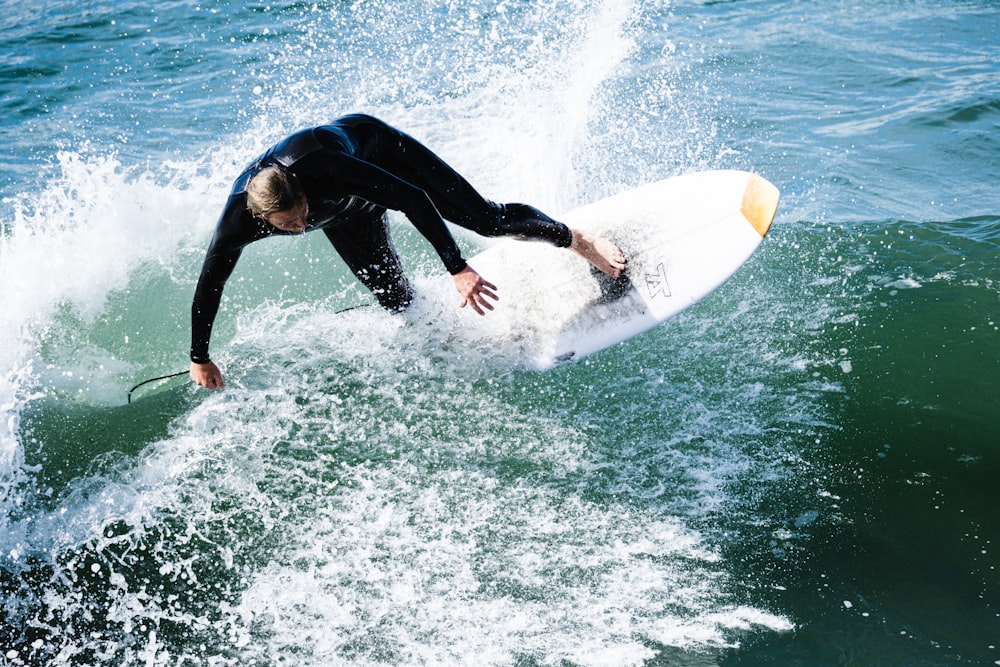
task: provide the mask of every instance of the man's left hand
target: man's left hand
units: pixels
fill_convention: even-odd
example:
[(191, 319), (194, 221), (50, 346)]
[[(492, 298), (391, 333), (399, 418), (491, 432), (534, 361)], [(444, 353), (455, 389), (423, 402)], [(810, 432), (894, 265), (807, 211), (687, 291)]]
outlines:
[(478, 315), (485, 315), (485, 310), (493, 311), (494, 307), (487, 299), (498, 300), (496, 292), (497, 286), (485, 280), (475, 271), (467, 265), (462, 271), (452, 276), (457, 290), (462, 297), (461, 307), (465, 307), (468, 303)]

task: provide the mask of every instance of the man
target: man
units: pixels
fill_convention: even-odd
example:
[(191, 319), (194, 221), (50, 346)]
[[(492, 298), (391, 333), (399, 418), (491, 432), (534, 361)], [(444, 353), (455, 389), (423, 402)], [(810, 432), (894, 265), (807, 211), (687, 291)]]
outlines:
[(412, 301), (412, 291), (390, 240), (385, 215), (387, 209), (402, 211), (434, 248), (454, 280), (462, 302), (481, 315), (494, 308), (489, 300), (497, 300), (496, 288), (467, 265), (443, 219), (486, 236), (511, 236), (526, 240), (541, 240), (576, 252), (615, 279), (625, 269), (625, 257), (615, 244), (571, 229), (525, 204), (496, 204), (481, 197), (468, 182), (418, 141), (373, 117), (354, 114), (290, 135), (259, 157), (237, 178), (207, 252), (192, 304), (191, 378), (198, 384), (213, 390), (224, 387), (221, 371), (209, 358), (210, 335), (224, 286), (246, 245), (263, 238), (321, 229), (358, 279), (370, 289), (384, 309), (402, 311)]

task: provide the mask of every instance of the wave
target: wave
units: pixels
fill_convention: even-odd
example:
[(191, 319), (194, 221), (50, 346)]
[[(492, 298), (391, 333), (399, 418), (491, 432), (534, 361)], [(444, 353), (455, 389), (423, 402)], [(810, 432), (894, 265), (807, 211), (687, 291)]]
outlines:
[[(815, 119), (814, 98), (775, 111), (765, 100), (741, 116), (717, 100), (719, 86), (750, 79), (742, 61), (699, 57), (680, 63), (675, 14), (630, 3), (468, 3), (461, 8), (422, 3), (325, 6), (298, 3), (219, 14), (133, 7), (121, 16), (122, 50), (189, 43), (197, 57), (158, 70), (171, 100), (121, 91), (121, 77), (79, 104), (84, 108), (109, 97), (135, 104), (59, 126), (58, 151), (39, 177), (20, 171), (6, 186), (0, 260), (0, 587), (5, 595), (0, 641), (13, 664), (239, 664), (295, 660), (298, 664), (511, 663), (639, 664), (674, 657), (711, 663), (754, 635), (789, 636), (800, 623), (785, 594), (790, 590), (843, 591), (814, 574), (841, 561), (836, 539), (868, 511), (892, 509), (890, 494), (858, 513), (872, 488), (850, 482), (885, 472), (879, 461), (913, 461), (890, 488), (920, 488), (942, 470), (976, 469), (996, 437), (983, 363), (996, 358), (996, 216), (964, 184), (952, 202), (927, 203), (916, 151), (887, 166), (881, 154), (857, 156), (849, 146), (805, 150), (797, 134), (763, 150), (750, 140), (726, 141), (727, 131), (774, 133), (773, 119)], [(431, 299), (401, 318), (370, 308), (338, 312), (367, 298), (321, 239), (295, 239), (248, 249), (228, 290), (215, 341), (231, 387), (221, 394), (202, 393), (180, 378), (125, 404), (128, 386), (186, 365), (187, 312), (204, 246), (232, 178), (249, 158), (280, 135), (349, 110), (377, 113), (428, 142), (493, 198), (530, 200), (555, 213), (616, 190), (684, 170), (758, 160), (785, 192), (778, 219), (758, 253), (733, 281), (671, 322), (593, 358), (540, 375), (501, 351), (478, 349), (441, 321), (449, 304)], [(810, 139), (917, 127), (892, 104), (863, 118), (810, 122)], [(433, 295), (439, 265), (417, 234), (394, 218), (394, 235), (418, 286)], [(933, 110), (966, 125), (988, 119), (991, 108), (960, 96)], [(714, 37), (717, 23), (687, 27), (699, 45)], [(52, 133), (17, 138), (44, 154)], [(769, 45), (788, 35), (785, 22), (765, 32)], [(896, 72), (898, 96), (917, 83)], [(879, 147), (901, 140), (879, 133)]]
[[(583, 365), (544, 377), (439, 334), (433, 309), (397, 319), (374, 309), (335, 314), (362, 294), (321, 243), (270, 244), (247, 253), (229, 288), (216, 342), (232, 386), (223, 394), (206, 395), (179, 381), (125, 406), (125, 387), (185, 362), (188, 304), (207, 236), (231, 178), (246, 160), (279, 135), (343, 111), (376, 112), (427, 141), (498, 200), (511, 192), (554, 211), (675, 168), (663, 157), (683, 146), (689, 158), (709, 154), (676, 138), (636, 152), (627, 140), (664, 122), (656, 115), (611, 137), (589, 140), (593, 114), (612, 124), (620, 113), (611, 81), (632, 81), (619, 70), (635, 49), (628, 30), (637, 7), (623, 3), (466, 6), (458, 23), (451, 10), (414, 3), (401, 15), (367, 3), (328, 13), (297, 5), (200, 25), (213, 35), (258, 30), (246, 46), (235, 103), (208, 104), (207, 115), (232, 114), (198, 149), (155, 151), (153, 161), (136, 158), (161, 132), (123, 132), (141, 147), (102, 141), (117, 124), (161, 109), (166, 120), (180, 108), (161, 96), (68, 130), (94, 142), (61, 151), (39, 181), (15, 181), (0, 247), (0, 334), (7, 343), (0, 352), (2, 535), (0, 579), (7, 598), (2, 635), (6, 659), (27, 664), (275, 661), (295, 653), (303, 664), (445, 661), (476, 655), (494, 665), (520, 659), (641, 663), (666, 647), (701, 649), (733, 645), (749, 628), (789, 629), (790, 622), (731, 595), (727, 573), (694, 517), (723, 503), (733, 464), (720, 451), (754, 467), (730, 442), (746, 429), (735, 420), (713, 427), (714, 405), (677, 406), (698, 425), (677, 439), (633, 431), (609, 437), (621, 420), (599, 416), (612, 367)], [(154, 25), (129, 12), (109, 18), (142, 55), (169, 17)], [(418, 280), (428, 281), (433, 258), (413, 232), (400, 225), (399, 242)], [(648, 389), (674, 401), (659, 372), (634, 381), (619, 406), (648, 402)], [(431, 58), (423, 40), (447, 24), (455, 44)], [(669, 89), (669, 79), (646, 70), (638, 84)], [(112, 78), (104, 95), (133, 100)], [(681, 494), (656, 481), (656, 471), (684, 486)], [(282, 18), (274, 28), (252, 28), (274, 12)], [(699, 124), (693, 111), (669, 125)], [(200, 70), (191, 62), (159, 77)], [(648, 453), (648, 466), (630, 463), (636, 452)], [(219, 79), (187, 78), (211, 89)]]

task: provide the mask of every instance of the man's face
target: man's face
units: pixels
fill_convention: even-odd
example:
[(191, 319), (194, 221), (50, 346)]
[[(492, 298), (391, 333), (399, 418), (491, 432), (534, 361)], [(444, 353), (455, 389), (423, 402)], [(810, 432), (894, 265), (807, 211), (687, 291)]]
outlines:
[(300, 205), (292, 209), (272, 213), (267, 217), (267, 222), (279, 230), (291, 232), (302, 232), (306, 229), (309, 210), (307, 202), (303, 201)]

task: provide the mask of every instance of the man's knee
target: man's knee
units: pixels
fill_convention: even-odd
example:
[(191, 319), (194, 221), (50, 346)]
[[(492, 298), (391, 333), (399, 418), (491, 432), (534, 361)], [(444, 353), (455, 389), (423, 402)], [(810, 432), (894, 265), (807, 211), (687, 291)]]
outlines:
[(356, 275), (361, 281), (372, 293), (383, 308), (391, 312), (400, 312), (404, 310), (412, 303), (414, 296), (413, 290), (406, 276), (400, 272), (392, 269), (378, 268), (367, 268), (358, 271)]
[(397, 313), (404, 311), (410, 306), (413, 300), (413, 292), (407, 283), (406, 285), (392, 289), (376, 288), (373, 293), (381, 306), (390, 312)]

